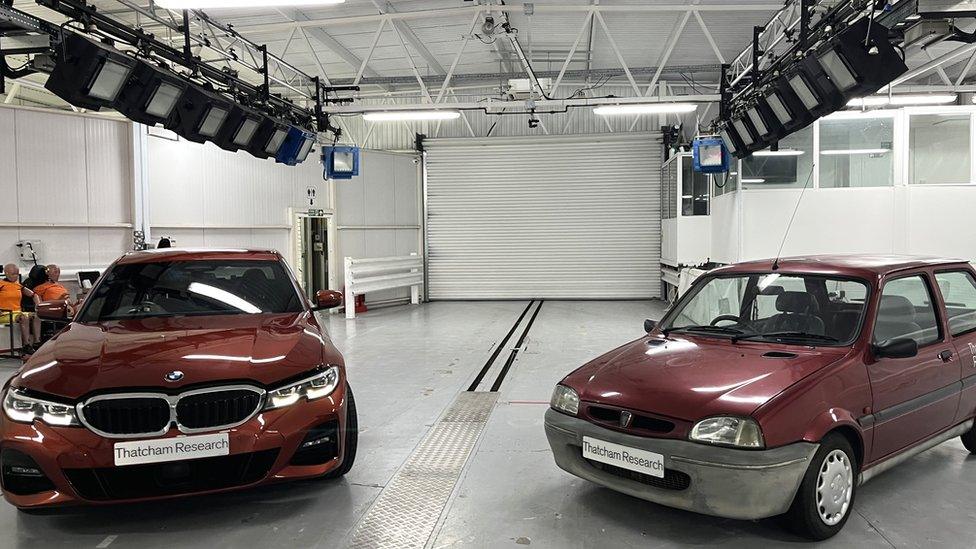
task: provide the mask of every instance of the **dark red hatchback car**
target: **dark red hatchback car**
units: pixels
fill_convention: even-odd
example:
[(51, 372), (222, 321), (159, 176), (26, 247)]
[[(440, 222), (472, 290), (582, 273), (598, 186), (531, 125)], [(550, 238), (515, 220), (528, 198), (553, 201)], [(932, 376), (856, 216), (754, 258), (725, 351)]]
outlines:
[(73, 322), (44, 346), (4, 385), (0, 418), (0, 479), (6, 500), (22, 509), (68, 504), (123, 502), (227, 490), (291, 479), (341, 476), (349, 470), (355, 458), (357, 439), (355, 403), (346, 379), (342, 357), (316, 321), (314, 310), (339, 305), (335, 292), (320, 292), (314, 306), (308, 302), (281, 256), (274, 251), (170, 249), (126, 254), (110, 267), (94, 288)]
[(976, 452), (976, 271), (965, 261), (899, 257), (831, 256), (753, 262), (717, 269), (701, 277), (658, 323), (647, 322), (648, 335), (595, 359), (564, 378), (555, 389), (544, 426), (558, 466), (573, 474), (627, 494), (666, 505), (720, 517), (756, 519), (785, 514), (796, 532), (818, 540), (837, 534), (849, 517), (858, 486), (875, 475), (956, 435), (970, 452)]

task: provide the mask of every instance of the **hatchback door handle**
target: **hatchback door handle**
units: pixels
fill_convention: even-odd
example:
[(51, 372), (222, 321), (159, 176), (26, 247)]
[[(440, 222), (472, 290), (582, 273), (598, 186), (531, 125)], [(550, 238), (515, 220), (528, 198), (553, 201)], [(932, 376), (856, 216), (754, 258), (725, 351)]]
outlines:
[(942, 352), (938, 355), (941, 360), (946, 363), (951, 362), (952, 360), (953, 355), (952, 351), (947, 350)]

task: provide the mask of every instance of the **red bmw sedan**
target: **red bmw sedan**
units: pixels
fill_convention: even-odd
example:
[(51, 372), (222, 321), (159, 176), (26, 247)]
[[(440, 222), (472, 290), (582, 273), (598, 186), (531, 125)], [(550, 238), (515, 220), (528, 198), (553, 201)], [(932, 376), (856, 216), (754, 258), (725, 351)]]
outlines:
[(127, 254), (113, 264), (97, 284), (72, 322), (38, 351), (3, 387), (0, 420), (0, 479), (5, 499), (22, 510), (70, 504), (104, 504), (217, 492), (294, 479), (342, 476), (350, 470), (358, 447), (356, 410), (341, 356), (315, 318), (314, 311), (339, 305), (342, 297), (334, 292), (318, 292), (315, 304), (309, 303), (280, 254), (270, 251), (169, 249)]

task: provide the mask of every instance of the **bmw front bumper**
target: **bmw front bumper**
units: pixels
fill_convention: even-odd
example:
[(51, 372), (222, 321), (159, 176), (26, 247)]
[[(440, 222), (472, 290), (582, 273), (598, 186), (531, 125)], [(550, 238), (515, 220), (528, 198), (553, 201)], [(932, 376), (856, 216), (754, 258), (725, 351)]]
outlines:
[[(700, 444), (684, 440), (639, 437), (611, 430), (549, 409), (545, 417), (545, 429), (557, 465), (571, 474), (623, 493), (663, 505), (719, 517), (748, 520), (760, 519), (783, 514), (789, 509), (810, 460), (819, 448), (818, 444), (802, 442), (767, 450), (743, 450)], [(582, 442), (584, 436), (664, 455), (666, 478), (677, 477), (683, 479), (683, 483), (663, 482), (652, 484), (639, 480), (636, 475), (622, 474), (583, 457)]]

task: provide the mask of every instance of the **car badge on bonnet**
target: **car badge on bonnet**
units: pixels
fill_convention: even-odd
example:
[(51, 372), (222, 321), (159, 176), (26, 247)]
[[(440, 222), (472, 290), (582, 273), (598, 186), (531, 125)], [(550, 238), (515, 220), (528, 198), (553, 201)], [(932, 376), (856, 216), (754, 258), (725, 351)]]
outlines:
[(169, 382), (178, 382), (184, 378), (184, 373), (180, 371), (174, 371), (165, 375), (165, 380)]

